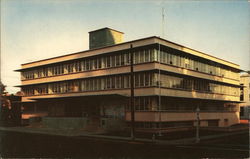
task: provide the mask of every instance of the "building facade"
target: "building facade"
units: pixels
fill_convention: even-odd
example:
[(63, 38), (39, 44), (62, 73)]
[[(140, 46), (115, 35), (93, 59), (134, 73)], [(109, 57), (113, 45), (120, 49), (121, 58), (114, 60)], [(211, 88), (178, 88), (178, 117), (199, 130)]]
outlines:
[(242, 86), (240, 92), (240, 99), (243, 103), (240, 104), (240, 118), (244, 120), (249, 120), (249, 116), (250, 110), (249, 112), (250, 106), (250, 90), (249, 92), (250, 84), (250, 75), (248, 74), (242, 74), (240, 77), (240, 85)]
[[(131, 119), (130, 98), (130, 86), (131, 82), (130, 65), (130, 57), (132, 52), (134, 56), (134, 62), (135, 122), (136, 130), (149, 131), (167, 130), (172, 128), (191, 127), (195, 125), (196, 121), (196, 115), (195, 111), (198, 106), (200, 110), (200, 125), (203, 127), (227, 127), (239, 123), (240, 82), (239, 69), (238, 65), (154, 36), (128, 42), (122, 42), (122, 33), (108, 28), (90, 32), (90, 50), (29, 63), (23, 64), (21, 69), (17, 70), (21, 72), (21, 79), (22, 83), (20, 86), (25, 95), (22, 99), (23, 103), (34, 105), (34, 103), (41, 108), (48, 108), (48, 115), (44, 120), (48, 125), (52, 123), (47, 119), (61, 121), (65, 119), (77, 119), (80, 126), (87, 128), (104, 128), (108, 129), (123, 128), (129, 127)], [(103, 44), (98, 44), (99, 40)]]

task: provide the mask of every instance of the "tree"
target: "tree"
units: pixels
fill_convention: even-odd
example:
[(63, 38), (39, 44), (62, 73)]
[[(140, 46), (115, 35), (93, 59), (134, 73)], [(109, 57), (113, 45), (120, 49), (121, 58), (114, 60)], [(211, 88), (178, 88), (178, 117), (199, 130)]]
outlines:
[(0, 92), (1, 96), (5, 95), (7, 92), (5, 90), (6, 86), (0, 81)]
[(0, 115), (1, 121), (5, 121), (8, 120), (9, 116), (8, 113), (11, 108), (11, 103), (9, 99), (7, 99), (7, 92), (5, 90), (6, 86), (0, 81), (0, 105), (1, 103), (0, 110)]

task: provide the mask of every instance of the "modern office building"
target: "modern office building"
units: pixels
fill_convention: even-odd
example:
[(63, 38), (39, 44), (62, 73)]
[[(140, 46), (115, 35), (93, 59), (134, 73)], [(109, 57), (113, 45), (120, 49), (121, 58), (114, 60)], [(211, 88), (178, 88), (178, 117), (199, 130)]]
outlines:
[(28, 109), (34, 105), (39, 109), (48, 109), (48, 116), (43, 118), (43, 123), (48, 126), (65, 127), (80, 127), (88, 129), (113, 129), (129, 127), (131, 119), (130, 98), (131, 91), (130, 88), (131, 78), (130, 67), (130, 57), (132, 52), (134, 56), (134, 80), (135, 124), (136, 130), (149, 131), (167, 130), (172, 128), (189, 127), (193, 127), (196, 122), (196, 110), (198, 106), (200, 110), (200, 125), (203, 127), (227, 127), (239, 123), (240, 82), (239, 65), (166, 40), (155, 36), (145, 38), (127, 42), (122, 42), (123, 37), (123, 33), (109, 28), (104, 28), (98, 30), (89, 32), (90, 46), (89, 50), (43, 60), (22, 64), (20, 71), (22, 84), (20, 86), (25, 95), (21, 98), (24, 105), (24, 109)]
[(250, 107), (250, 90), (249, 92), (250, 86), (250, 74), (242, 74), (240, 77), (240, 85), (242, 86), (240, 92), (240, 99), (243, 103), (240, 104), (240, 119), (247, 120), (249, 119)]

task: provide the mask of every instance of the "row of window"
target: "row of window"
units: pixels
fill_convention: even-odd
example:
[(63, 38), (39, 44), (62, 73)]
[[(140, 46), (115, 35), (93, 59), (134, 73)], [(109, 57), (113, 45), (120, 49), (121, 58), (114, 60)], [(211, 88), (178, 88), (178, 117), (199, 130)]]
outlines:
[[(47, 74), (43, 73), (42, 77), (53, 76), (59, 75), (72, 73), (86, 71), (100, 69), (106, 68), (123, 66), (131, 64), (130, 63), (130, 54), (125, 52), (123, 53), (118, 53), (115, 55), (108, 55), (100, 57), (92, 58), (88, 58), (76, 61), (72, 63), (64, 64), (59, 64), (55, 66), (48, 67), (47, 70)], [(38, 78), (40, 77), (36, 76), (38, 70), (33, 70), (35, 71), (27, 71), (22, 73), (22, 80), (29, 79)], [(144, 62), (149, 62), (154, 60), (150, 60), (154, 57), (154, 51), (153, 49), (151, 50), (145, 51), (149, 59)]]
[[(147, 129), (148, 128), (164, 128), (179, 127), (191, 127), (195, 124), (194, 123), (193, 121), (179, 121), (175, 122), (163, 122), (159, 123), (155, 122), (135, 122), (135, 128)], [(130, 127), (130, 122), (129, 123), (128, 121), (127, 126)]]
[[(135, 122), (135, 128), (145, 129), (149, 129), (150, 127), (150, 129), (163, 128), (170, 128), (187, 127), (193, 127), (195, 125), (195, 121), (177, 121), (173, 122), (163, 122), (159, 123), (155, 122)], [(219, 125), (219, 120), (207, 120), (207, 126), (210, 127), (210, 126), (213, 127), (218, 127)], [(130, 122), (127, 122), (127, 127), (131, 127)], [(224, 123), (228, 120), (226, 119), (225, 118)]]
[[(135, 97), (134, 103), (135, 105), (135, 110), (138, 111), (154, 111), (158, 110), (167, 111), (195, 111), (198, 105), (199, 104), (192, 102), (194, 101), (180, 100), (172, 99), (165, 97), (161, 97), (161, 98), (154, 96), (156, 97)], [(209, 102), (201, 102), (203, 103), (199, 103), (200, 107), (200, 111), (238, 111), (239, 108), (234, 104), (229, 104), (231, 105), (221, 103)], [(127, 112), (131, 110), (130, 105), (130, 103), (127, 103), (126, 108)], [(161, 105), (159, 105), (159, 101), (161, 101)]]
[(160, 76), (156, 76), (156, 81), (160, 81), (158, 79), (160, 78), (161, 83), (161, 87), (172, 88), (182, 89), (189, 90), (194, 90), (204, 92), (208, 92), (221, 94), (234, 95), (239, 96), (239, 88), (237, 87), (227, 86), (219, 84), (212, 83), (206, 80), (194, 79), (185, 78), (177, 77), (166, 75), (162, 75), (159, 77)]
[[(113, 67), (125, 66), (130, 64), (130, 54), (127, 52), (115, 53), (117, 54), (101, 56), (93, 58), (87, 58), (65, 64), (61, 64), (31, 71), (26, 71), (22, 72), (21, 77), (22, 80), (38, 78), (66, 74), (77, 72), (108, 68)], [(175, 55), (168, 52), (162, 51), (159, 55), (159, 51), (155, 49), (146, 49), (134, 52), (134, 64), (157, 61), (162, 63), (176, 66), (193, 70), (210, 74), (235, 79), (239, 79), (239, 74), (230, 70), (225, 69), (220, 67), (215, 64), (208, 64), (200, 62), (197, 60), (186, 57), (179, 55)]]
[[(93, 91), (113, 89), (119, 89), (130, 88), (130, 74), (120, 75), (92, 78), (77, 80), (73, 81), (61, 82), (30, 87), (24, 87), (23, 90), (26, 95), (51, 94), (56, 93), (76, 92)], [(149, 72), (142, 73), (135, 73), (134, 80), (135, 88), (140, 87), (159, 86), (161, 83), (161, 87), (180, 89), (197, 91), (215, 93), (231, 95), (235, 95), (239, 96), (240, 89), (236, 87), (228, 86), (209, 82), (209, 81), (197, 79), (192, 79), (176, 77), (168, 75), (161, 75), (160, 77), (157, 73)], [(159, 83), (159, 77), (161, 81)]]
[(175, 55), (164, 51), (161, 51), (161, 55), (157, 54), (159, 56), (156, 58), (159, 58), (161, 63), (163, 63), (173, 65), (180, 67), (189, 69), (193, 70), (210, 74), (214, 75), (221, 76), (233, 79), (239, 79), (239, 74), (230, 70), (227, 70), (218, 66), (215, 64), (208, 64), (201, 62), (197, 60), (192, 59), (188, 57), (184, 57), (179, 55)]

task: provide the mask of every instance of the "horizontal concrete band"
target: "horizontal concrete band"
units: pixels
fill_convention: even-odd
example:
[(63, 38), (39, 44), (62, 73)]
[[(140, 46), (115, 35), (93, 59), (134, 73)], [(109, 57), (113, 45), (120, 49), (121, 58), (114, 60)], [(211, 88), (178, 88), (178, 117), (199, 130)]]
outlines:
[[(150, 87), (148, 88), (139, 88), (135, 89), (135, 96), (159, 96), (157, 95), (173, 97), (186, 98), (206, 99), (211, 100), (219, 100), (226, 101), (239, 102), (239, 98), (238, 96), (234, 96), (218, 94), (204, 93), (200, 92), (190, 91), (171, 89), (163, 88), (159, 89), (159, 88)], [(77, 93), (73, 92), (72, 93), (54, 94), (42, 95), (32, 96), (22, 97), (22, 102), (38, 99), (49, 99), (56, 98), (77, 97), (84, 97), (94, 95), (111, 95), (115, 94), (127, 97), (130, 97), (130, 89), (121, 89), (117, 90), (113, 89), (115, 90), (94, 91), (88, 92), (81, 92)]]

